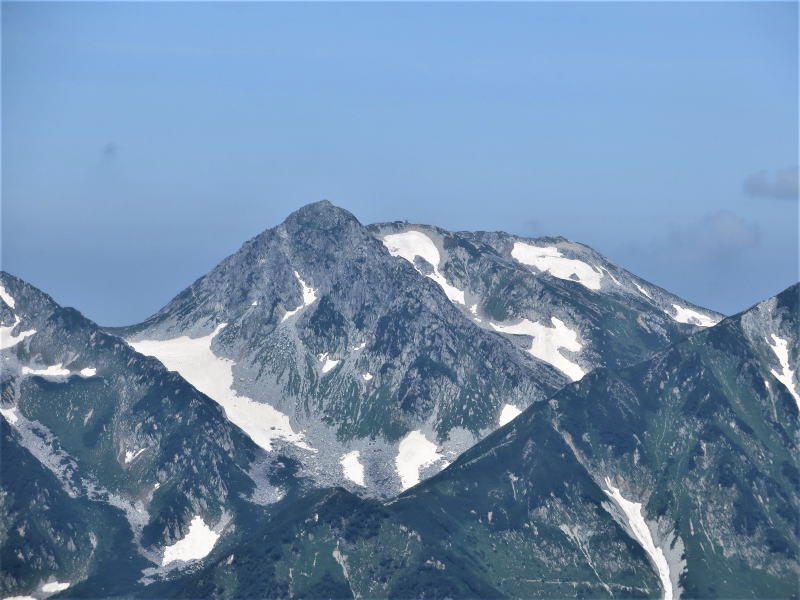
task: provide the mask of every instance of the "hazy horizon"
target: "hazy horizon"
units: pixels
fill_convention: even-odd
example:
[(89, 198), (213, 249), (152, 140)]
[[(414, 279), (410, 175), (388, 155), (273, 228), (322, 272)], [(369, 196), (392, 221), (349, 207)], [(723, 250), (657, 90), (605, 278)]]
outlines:
[(589, 245), (626, 269), (701, 306), (732, 315), (798, 281), (797, 118), (797, 6), (793, 3), (408, 4), (100, 3), (3, 3), (3, 98), (2, 267), (104, 325), (139, 323), (255, 235), (282, 222), (296, 208), (324, 198), (352, 212), (363, 223), (403, 220), (458, 230), (500, 230), (524, 236), (561, 236)]

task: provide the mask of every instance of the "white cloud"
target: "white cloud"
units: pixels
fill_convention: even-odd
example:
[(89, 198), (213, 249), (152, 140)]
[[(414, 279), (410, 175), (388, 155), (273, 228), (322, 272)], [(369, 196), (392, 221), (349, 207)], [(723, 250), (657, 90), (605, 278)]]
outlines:
[(780, 169), (771, 173), (767, 171), (761, 171), (754, 173), (747, 177), (743, 183), (743, 189), (749, 195), (755, 197), (794, 200), (798, 200), (798, 167), (789, 167), (791, 168)]

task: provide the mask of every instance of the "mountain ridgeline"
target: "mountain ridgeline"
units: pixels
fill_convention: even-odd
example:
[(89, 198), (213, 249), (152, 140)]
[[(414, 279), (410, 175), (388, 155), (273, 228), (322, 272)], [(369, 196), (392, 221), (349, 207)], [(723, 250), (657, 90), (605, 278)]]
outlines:
[(206, 565), (202, 571), (150, 588), (154, 596), (179, 594), (195, 597), (299, 596), (417, 598), (579, 598), (594, 597), (729, 598), (797, 598), (800, 505), (797, 455), (799, 406), (797, 374), (787, 365), (798, 362), (798, 285), (710, 329), (695, 334), (636, 365), (619, 369), (600, 368), (528, 410), (463, 454), (445, 470), (389, 501), (361, 499), (341, 489), (307, 496), (303, 504), (279, 503), (270, 526), (241, 539), (230, 557)]
[(0, 272), (1, 442), (0, 596), (244, 598), (566, 598), (571, 597), (796, 598), (800, 552), (798, 436), (798, 285), (729, 319), (687, 302), (611, 263), (592, 249), (561, 238), (524, 238), (503, 233), (459, 232), (399, 222), (364, 226), (346, 211), (323, 201), (304, 207), (248, 242), (140, 325), (104, 329), (16, 277)]
[(163, 573), (181, 564), (168, 549), (188, 534), (193, 522), (211, 538), (235, 526), (237, 516), (254, 501), (279, 497), (281, 492), (269, 482), (281, 479), (271, 465), (281, 457), (269, 457), (225, 417), (222, 408), (154, 359), (140, 355), (120, 339), (106, 333), (75, 310), (58, 306), (50, 297), (22, 281), (3, 272), (0, 285), (3, 308), (0, 341), (2, 345), (2, 497), (2, 593), (46, 594), (65, 580), (73, 583), (72, 594), (97, 597), (113, 593), (117, 586), (132, 585), (145, 573)]
[[(264, 448), (289, 445), (310, 477), (325, 485), (343, 485), (384, 496), (394, 494), (443, 468), (464, 450), (536, 401), (540, 403), (565, 384), (600, 366), (621, 366), (637, 362), (670, 343), (722, 317), (692, 305), (624, 271), (585, 246), (558, 239), (527, 240), (504, 234), (456, 234), (430, 227), (392, 224), (363, 227), (352, 214), (325, 201), (301, 208), (280, 225), (257, 236), (142, 324), (113, 331), (142, 353), (153, 355), (225, 407), (227, 415)], [(257, 430), (253, 422), (269, 423), (269, 428)]]

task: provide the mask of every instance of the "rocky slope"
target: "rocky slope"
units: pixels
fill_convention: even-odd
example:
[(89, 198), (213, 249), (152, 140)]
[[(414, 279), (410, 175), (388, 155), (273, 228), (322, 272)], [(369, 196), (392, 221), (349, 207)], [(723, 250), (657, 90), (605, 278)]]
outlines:
[[(587, 248), (561, 240), (524, 240), (501, 234), (452, 234), (431, 228), (390, 225), (363, 227), (351, 214), (325, 201), (301, 208), (280, 225), (255, 237), (144, 323), (111, 331), (126, 338), (137, 351), (154, 356), (223, 406), (227, 415), (264, 449), (279, 447), (301, 460), (305, 474), (322, 485), (344, 485), (360, 493), (391, 495), (442, 469), (460, 453), (534, 402), (541, 402), (565, 384), (598, 366), (630, 364), (720, 316), (694, 307), (610, 264)], [(531, 249), (543, 245), (547, 261), (537, 262), (534, 250), (516, 251), (520, 244)]]
[(281, 502), (273, 520), (239, 540), (234, 550), (193, 575), (140, 590), (140, 596), (230, 597), (265, 596), (329, 597), (524, 598), (544, 597), (791, 598), (797, 594), (800, 498), (798, 488), (798, 372), (798, 285), (780, 295), (674, 345), (641, 364), (621, 369), (599, 369), (554, 395), (547, 403), (534, 404), (523, 414), (470, 449), (444, 471), (388, 502), (364, 500), (342, 490), (314, 492), (299, 501)]
[[(16, 277), (0, 272), (1, 447), (0, 595), (36, 597), (401, 597), (628, 597), (789, 598), (796, 594), (800, 545), (798, 326), (798, 285), (742, 313), (693, 334), (630, 366), (658, 322), (670, 337), (680, 338), (660, 304), (675, 299), (650, 287), (651, 303), (641, 302), (634, 344), (585, 334), (586, 349), (605, 347), (611, 366), (598, 368), (556, 391), (567, 378), (560, 369), (527, 351), (537, 341), (496, 330), (495, 324), (515, 322), (492, 311), (506, 289), (527, 286), (555, 302), (526, 304), (515, 291), (508, 306), (519, 321), (552, 318), (576, 328), (600, 314), (630, 311), (636, 297), (621, 287), (626, 275), (616, 271), (616, 287), (580, 296), (581, 283), (518, 265), (501, 251), (517, 242), (494, 233), (496, 249), (483, 248), (471, 273), (488, 272), (486, 286), (449, 274), (457, 249), (436, 267), (407, 254), (402, 237), (386, 240), (386, 225), (365, 230), (350, 215), (327, 205), (315, 205), (244, 246), (252, 250), (201, 280), (145, 325), (121, 330), (142, 350), (155, 352), (172, 371)], [(277, 242), (289, 231), (316, 251), (342, 236), (342, 228), (361, 239), (363, 259), (330, 260), (304, 278), (293, 244), (290, 283), (302, 305), (285, 310), (275, 299), (274, 275), (247, 266), (287, 260)], [(339, 414), (341, 396), (319, 392), (327, 378), (359, 374), (367, 365), (377, 376), (400, 372), (408, 384), (352, 402), (384, 402), (369, 420), (354, 412)], [(491, 430), (509, 396), (539, 393), (525, 412), (456, 458), (446, 470), (414, 486), (415, 482), (442, 465), (434, 461), (460, 426), (464, 443)], [(468, 368), (495, 397), (454, 405), (441, 371), (419, 367), (435, 355), (456, 381), (469, 386)], [(392, 276), (377, 284), (395, 286), (375, 303), (353, 290), (374, 280), (373, 253)], [(255, 398), (264, 391), (301, 403), (305, 422)], [(241, 358), (225, 348), (257, 348), (262, 361), (241, 368)], [(242, 273), (247, 273), (238, 304), (225, 305)], [(400, 486), (412, 488), (390, 500), (368, 497)], [(502, 372), (480, 364), (482, 343)], [(382, 470), (365, 459), (366, 449), (389, 462)], [(287, 371), (286, 387), (261, 386), (280, 379), (273, 368)], [(345, 476), (351, 490), (320, 488)], [(418, 466), (406, 480), (391, 475), (409, 464)], [(403, 404), (415, 391), (434, 404)], [(456, 283), (470, 304), (450, 300)], [(264, 303), (275, 317), (248, 313)], [(388, 427), (398, 421), (395, 446)], [(448, 429), (445, 413), (461, 425)], [(162, 340), (141, 333), (162, 330)], [(380, 488), (373, 473), (387, 473)]]
[(610, 481), (626, 499), (640, 503), (657, 550), (661, 550), (674, 596), (682, 593), (688, 597), (790, 597), (797, 592), (800, 539), (800, 494), (798, 472), (800, 389), (796, 370), (800, 343), (798, 336), (799, 288), (796, 284), (781, 294), (690, 338), (638, 365), (618, 372), (599, 371), (557, 394), (540, 416), (551, 420), (596, 481)]
[(632, 364), (685, 335), (719, 322), (721, 315), (696, 306), (624, 270), (587, 246), (561, 238), (524, 238), (500, 232), (450, 232), (436, 227), (395, 222), (369, 226), (391, 253), (404, 258), (416, 266), (419, 272), (441, 283), (447, 295), (469, 317), (483, 328), (510, 335), (523, 350), (552, 364), (574, 382), (596, 367), (618, 367)]
[(280, 492), (269, 484), (271, 466), (280, 456), (268, 457), (225, 417), (222, 409), (156, 360), (138, 354), (123, 341), (104, 332), (74, 309), (62, 308), (41, 291), (6, 273), (0, 273), (0, 358), (2, 366), (2, 442), (3, 446), (0, 545), (2, 558), (1, 595), (24, 593), (41, 598), (65, 587), (94, 596), (105, 595), (118, 586), (131, 585), (142, 576), (156, 577), (210, 551), (218, 540), (242, 525), (237, 516), (255, 503), (274, 500)]

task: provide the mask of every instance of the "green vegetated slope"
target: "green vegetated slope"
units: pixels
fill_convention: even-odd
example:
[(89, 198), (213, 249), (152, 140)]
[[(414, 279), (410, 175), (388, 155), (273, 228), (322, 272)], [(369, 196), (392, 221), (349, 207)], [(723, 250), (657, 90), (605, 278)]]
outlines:
[(118, 338), (108, 335), (74, 309), (59, 307), (47, 294), (3, 272), (0, 281), (6, 299), (4, 321), (18, 324), (8, 333), (4, 331), (4, 344), (20, 339), (3, 350), (2, 361), (2, 517), (0, 524), (0, 552), (2, 556), (1, 595), (43, 594), (41, 587), (54, 579), (71, 585), (69, 593), (99, 597), (136, 585), (144, 569), (161, 569), (164, 549), (187, 535), (191, 521), (197, 517), (223, 537), (242, 522), (238, 516), (250, 508), (252, 496), (274, 492), (270, 479), (282, 486), (282, 479), (271, 474), (280, 452), (267, 456), (226, 419), (220, 407), (152, 358), (143, 357)]
[(797, 405), (789, 389), (772, 374), (781, 370), (772, 335), (787, 340), (793, 362), (797, 356), (797, 285), (776, 297), (676, 345), (638, 365), (616, 371), (600, 370), (556, 394), (546, 405), (536, 405), (468, 451), (443, 472), (388, 502), (365, 501), (339, 489), (286, 504), (265, 529), (254, 533), (229, 556), (184, 579), (157, 589), (157, 593), (185, 592), (213, 597), (248, 597), (267, 581), (290, 596), (341, 595), (345, 597), (518, 597), (650, 597), (666, 595), (653, 561), (609, 496), (613, 486), (627, 501), (640, 503), (651, 539), (667, 560), (672, 597), (713, 597), (788, 598), (796, 595), (798, 567)]

